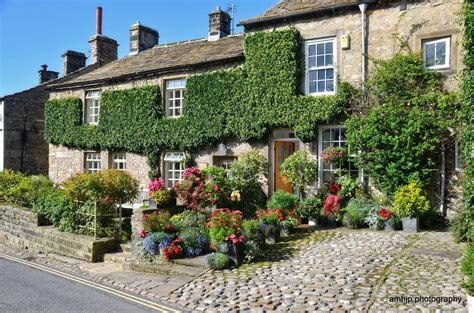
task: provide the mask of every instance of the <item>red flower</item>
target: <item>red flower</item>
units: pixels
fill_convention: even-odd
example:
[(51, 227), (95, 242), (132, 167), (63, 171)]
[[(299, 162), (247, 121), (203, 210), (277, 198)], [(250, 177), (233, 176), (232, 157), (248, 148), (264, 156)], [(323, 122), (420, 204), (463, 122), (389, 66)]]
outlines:
[(326, 199), (324, 204), (323, 206), (325, 210), (326, 215), (330, 215), (332, 212), (336, 212), (338, 211), (340, 207), (341, 199), (339, 196), (332, 194), (330, 194)]
[(391, 218), (391, 217), (394, 213), (382, 207), (379, 212), (380, 217), (384, 220), (386, 221), (387, 220)]
[(331, 193), (336, 194), (340, 191), (342, 187), (341, 184), (337, 183), (332, 183), (331, 185), (330, 183), (328, 187)]
[(147, 235), (147, 233), (143, 228), (139, 233), (140, 238), (145, 238)]

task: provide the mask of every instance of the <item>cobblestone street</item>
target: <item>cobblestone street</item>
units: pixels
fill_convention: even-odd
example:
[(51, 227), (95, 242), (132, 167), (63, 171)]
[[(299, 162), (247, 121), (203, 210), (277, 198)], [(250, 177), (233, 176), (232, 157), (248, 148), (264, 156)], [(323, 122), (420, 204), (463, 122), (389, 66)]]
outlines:
[[(408, 234), (401, 232), (390, 232), (352, 231), (343, 229), (296, 235), (272, 247), (268, 259), (245, 265), (237, 269), (220, 272), (208, 272), (172, 293), (167, 301), (195, 311), (264, 310), (293, 311), (297, 310), (342, 311), (433, 311), (437, 309), (460, 312), (466, 312), (465, 303), (465, 294), (459, 286), (463, 276), (459, 270), (462, 251), (462, 245), (454, 243), (449, 232), (427, 232), (415, 234)], [(458, 297), (452, 301), (444, 303), (444, 298), (424, 299), (416, 299), (421, 296), (426, 297)], [(400, 302), (395, 300), (396, 296), (403, 297)]]

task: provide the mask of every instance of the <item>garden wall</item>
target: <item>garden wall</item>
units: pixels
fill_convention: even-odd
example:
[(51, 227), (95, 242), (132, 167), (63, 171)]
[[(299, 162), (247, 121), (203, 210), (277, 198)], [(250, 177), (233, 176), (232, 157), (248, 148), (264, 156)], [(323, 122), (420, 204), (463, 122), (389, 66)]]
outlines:
[(35, 213), (28, 210), (5, 205), (0, 205), (0, 242), (16, 248), (32, 250), (32, 251), (46, 253), (51, 252), (62, 255), (88, 261), (95, 262), (102, 261), (104, 253), (116, 251), (119, 246), (118, 240), (111, 238), (103, 238), (95, 240), (91, 237), (87, 236), (60, 232), (52, 226), (40, 226), (45, 225), (41, 218)]

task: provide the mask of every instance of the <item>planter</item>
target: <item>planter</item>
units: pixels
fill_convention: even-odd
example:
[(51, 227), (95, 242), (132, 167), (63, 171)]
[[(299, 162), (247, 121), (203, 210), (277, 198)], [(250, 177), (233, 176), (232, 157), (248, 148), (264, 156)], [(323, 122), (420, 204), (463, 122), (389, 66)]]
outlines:
[(157, 205), (157, 204), (153, 198), (149, 198), (148, 202), (149, 206), (149, 209), (165, 208), (174, 207), (176, 206), (176, 198), (173, 198), (169, 203), (162, 205)]
[(280, 237), (288, 237), (291, 233), (289, 229), (285, 228), (281, 228), (280, 231)]
[(280, 228), (276, 225), (274, 225), (260, 224), (264, 226), (260, 228), (264, 231), (263, 232), (266, 244), (271, 244), (276, 243), (281, 241), (281, 232)]
[(331, 214), (332, 215), (327, 216), (325, 223), (326, 226), (330, 228), (336, 228), (337, 224), (335, 217)]
[(467, 298), (467, 308), (469, 313), (474, 313), (474, 296), (472, 296), (468, 294), (466, 294)]
[(396, 225), (394, 221), (386, 220), (388, 221), (384, 221), (384, 230), (387, 231), (395, 231), (396, 229)]
[(308, 221), (308, 225), (311, 226), (317, 226), (318, 222), (317, 224), (317, 219), (311, 218), (309, 218)]
[(229, 251), (229, 255), (238, 267), (239, 266), (242, 264), (243, 264), (245, 255), (244, 251), (244, 247), (243, 243), (236, 243), (238, 244), (234, 244), (230, 245)]
[(402, 221), (403, 231), (408, 232), (418, 232), (419, 230), (419, 222), (418, 218), (402, 218)]

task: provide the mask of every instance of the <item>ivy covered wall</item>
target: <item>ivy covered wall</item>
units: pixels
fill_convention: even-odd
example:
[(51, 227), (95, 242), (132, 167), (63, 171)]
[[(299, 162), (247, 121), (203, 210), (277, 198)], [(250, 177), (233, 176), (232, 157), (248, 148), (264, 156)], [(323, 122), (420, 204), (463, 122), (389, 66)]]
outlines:
[(465, 0), (464, 21), (465, 30), (464, 35), (465, 59), (464, 57), (465, 69), (463, 79), (464, 100), (463, 113), (464, 130), (463, 132), (462, 143), (464, 155), (465, 176), (464, 181), (464, 208), (469, 229), (468, 240), (474, 242), (474, 0)]
[(161, 94), (158, 86), (137, 87), (125, 90), (106, 91), (102, 93), (100, 122), (98, 126), (83, 125), (81, 121), (83, 113), (81, 99), (69, 98), (50, 100), (46, 106), (46, 139), (53, 144), (82, 149), (97, 149), (120, 150), (145, 154), (155, 159), (152, 164), (157, 162), (156, 156), (159, 151), (171, 149), (194, 150), (200, 147), (214, 144), (227, 138), (236, 138), (242, 141), (265, 140), (272, 129), (280, 127), (294, 128), (298, 137), (304, 141), (310, 141), (316, 137), (317, 124), (325, 123), (343, 113), (353, 88), (347, 83), (339, 82), (337, 95), (316, 97), (301, 95), (300, 90), (302, 74), (300, 33), (293, 29), (289, 30), (248, 34), (245, 39), (245, 63), (240, 67), (192, 76), (188, 78), (184, 106), (184, 116), (177, 119), (163, 117)]

